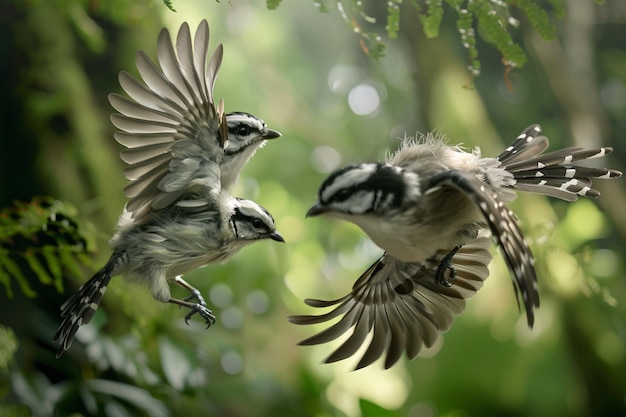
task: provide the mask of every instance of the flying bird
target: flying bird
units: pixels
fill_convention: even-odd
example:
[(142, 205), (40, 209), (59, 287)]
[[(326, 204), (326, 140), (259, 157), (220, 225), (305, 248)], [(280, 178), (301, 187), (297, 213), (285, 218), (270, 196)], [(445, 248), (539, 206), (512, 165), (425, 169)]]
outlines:
[[(246, 245), (265, 239), (284, 242), (269, 212), (253, 201), (231, 196), (229, 191), (245, 164), (265, 141), (280, 137), (280, 132), (268, 128), (262, 120), (248, 113), (240, 112), (225, 114), (223, 101), (215, 103), (213, 89), (223, 54), (223, 46), (219, 44), (208, 60), (209, 28), (205, 19), (199, 26), (192, 41), (188, 23), (183, 23), (178, 32), (174, 50), (168, 30), (163, 28), (158, 38), (157, 52), (158, 66), (142, 51), (137, 52), (136, 63), (142, 82), (123, 70), (119, 76), (119, 82), (130, 98), (117, 94), (109, 94), (110, 103), (119, 112), (111, 115), (111, 121), (120, 131), (115, 133), (115, 139), (127, 148), (119, 154), (127, 166), (124, 173), (129, 182), (124, 189), (125, 196), (129, 199), (117, 224), (117, 232), (110, 241), (113, 252), (105, 266), (101, 269), (61, 306), (62, 322), (53, 340), (59, 342), (57, 358), (68, 350), (79, 327), (91, 321), (112, 277), (123, 274), (128, 280), (144, 284), (150, 288), (155, 299), (189, 308), (185, 320), (198, 313), (209, 327), (216, 320), (199, 291), (184, 280), (181, 275), (210, 263), (226, 261)], [(172, 281), (190, 292), (190, 296), (184, 299), (172, 298), (169, 285)]]
[(307, 299), (306, 304), (315, 307), (334, 307), (327, 314), (291, 316), (290, 321), (297, 324), (324, 323), (338, 317), (340, 321), (300, 343), (306, 345), (326, 343), (353, 329), (349, 338), (325, 360), (332, 362), (350, 357), (364, 344), (368, 333), (374, 335), (357, 368), (365, 367), (385, 354), (385, 368), (391, 367), (405, 351), (410, 360), (417, 355), (422, 345), (431, 347), (438, 333), (449, 330), (454, 315), (461, 313), (468, 298), (474, 295), (488, 275), (489, 256), (483, 235), (488, 232), (499, 247), (512, 276), (517, 302), (521, 298), (530, 328), (534, 322), (534, 309), (540, 305), (532, 253), (518, 224), (518, 219), (506, 204), (517, 196), (514, 190), (543, 194), (571, 202), (582, 196), (596, 198), (601, 194), (592, 187), (592, 179), (608, 179), (622, 176), (617, 170), (579, 166), (576, 162), (605, 156), (613, 150), (609, 147), (590, 149), (571, 147), (546, 153), (549, 144), (539, 125), (531, 125), (522, 132), (511, 145), (495, 158), (482, 157), (479, 148), (467, 153), (458, 146), (450, 146), (439, 136), (431, 134), (404, 139), (399, 148), (382, 163), (361, 163), (341, 168), (330, 175), (319, 188), (318, 201), (307, 213), (308, 217), (323, 215), (351, 222), (359, 226), (384, 253), (357, 281), (349, 295), (333, 301)]

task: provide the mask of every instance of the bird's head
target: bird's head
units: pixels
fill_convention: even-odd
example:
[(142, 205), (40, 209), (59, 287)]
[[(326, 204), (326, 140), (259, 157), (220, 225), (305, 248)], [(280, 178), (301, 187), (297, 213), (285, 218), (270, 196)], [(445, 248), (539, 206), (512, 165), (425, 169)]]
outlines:
[(225, 156), (232, 157), (239, 154), (248, 153), (250, 157), (258, 147), (262, 146), (266, 140), (274, 139), (280, 137), (281, 133), (275, 130), (268, 128), (264, 121), (251, 114), (243, 112), (235, 112), (226, 114), (226, 118), (228, 127), (228, 139), (225, 149)]
[(263, 239), (271, 239), (280, 242), (284, 242), (284, 239), (276, 229), (273, 217), (268, 211), (256, 203), (250, 200), (240, 199), (236, 199), (233, 212), (230, 221), (236, 240), (251, 242)]
[(307, 213), (307, 217), (316, 216), (322, 214), (351, 220), (350, 216), (359, 215), (384, 216), (399, 208), (410, 196), (419, 192), (419, 184), (417, 175), (392, 165), (379, 163), (364, 163), (347, 166), (334, 172), (322, 183), (318, 193), (318, 201)]

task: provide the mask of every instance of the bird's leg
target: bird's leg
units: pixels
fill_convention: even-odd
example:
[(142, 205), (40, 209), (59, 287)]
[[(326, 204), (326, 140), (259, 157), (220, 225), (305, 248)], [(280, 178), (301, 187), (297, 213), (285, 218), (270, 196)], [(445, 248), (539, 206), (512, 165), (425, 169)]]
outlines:
[[(435, 283), (443, 286), (450, 287), (455, 283), (456, 272), (454, 268), (451, 263), (452, 259), (457, 252), (462, 246), (456, 246), (442, 259), (437, 268), (435, 276)], [(445, 275), (446, 270), (450, 270), (448, 279)]]
[[(191, 295), (181, 300), (173, 298), (169, 298), (168, 302), (192, 309), (185, 317), (185, 323), (187, 324), (192, 315), (198, 313), (205, 321), (207, 328), (216, 322), (216, 317), (208, 307), (205, 300), (199, 291), (188, 283), (180, 276), (175, 276), (174, 281), (181, 286), (191, 292)], [(198, 302), (190, 302), (193, 300)]]

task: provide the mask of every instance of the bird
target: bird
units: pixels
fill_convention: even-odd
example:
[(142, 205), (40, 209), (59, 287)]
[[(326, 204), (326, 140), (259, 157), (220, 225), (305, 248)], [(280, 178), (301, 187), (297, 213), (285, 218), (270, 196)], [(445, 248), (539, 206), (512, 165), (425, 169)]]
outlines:
[[(355, 368), (364, 368), (385, 354), (385, 369), (393, 366), (405, 351), (409, 359), (414, 359), (422, 346), (431, 347), (439, 333), (447, 331), (452, 324), (453, 316), (462, 313), (466, 299), (474, 295), (488, 275), (487, 267), (491, 260), (484, 246), (487, 232), (499, 247), (511, 274), (518, 307), (522, 299), (529, 328), (534, 325), (534, 309), (539, 307), (539, 296), (533, 256), (521, 230), (516, 215), (505, 205), (516, 197), (515, 190), (541, 194), (572, 202), (580, 196), (595, 198), (601, 194), (592, 187), (592, 179), (609, 179), (621, 176), (618, 170), (580, 166), (575, 162), (607, 156), (613, 149), (609, 147), (587, 149), (572, 147), (544, 153), (550, 144), (538, 124), (532, 124), (495, 158), (483, 157), (478, 147), (469, 152), (458, 146), (449, 145), (442, 135), (434, 133), (405, 137), (395, 152), (387, 155), (386, 161), (348, 165), (330, 174), (319, 187), (317, 202), (308, 210), (307, 217), (323, 215), (357, 224), (384, 253), (356, 282), (347, 296), (331, 301), (307, 299), (306, 304), (318, 308), (334, 307), (327, 314), (290, 316), (289, 321), (299, 325), (322, 323), (341, 317), (335, 324), (302, 341), (301, 346), (327, 343), (354, 328), (352, 334), (325, 361), (333, 362), (351, 357), (364, 344), (369, 333), (373, 333), (371, 342)], [(473, 264), (465, 262), (470, 253)]]
[[(143, 82), (123, 70), (119, 77), (120, 84), (130, 98), (114, 93), (109, 95), (110, 104), (120, 113), (111, 114), (111, 121), (119, 130), (114, 138), (126, 148), (119, 155), (127, 165), (123, 173), (129, 181), (123, 192), (129, 200), (118, 220), (117, 231), (110, 241), (112, 253), (106, 264), (61, 306), (61, 323), (52, 341), (59, 342), (57, 358), (69, 349), (79, 327), (91, 321), (113, 276), (124, 275), (129, 281), (141, 283), (149, 287), (155, 299), (191, 309), (185, 317), (185, 322), (198, 313), (209, 327), (216, 319), (199, 291), (184, 280), (182, 275), (207, 264), (226, 261), (246, 245), (265, 239), (284, 242), (270, 213), (254, 201), (231, 196), (230, 190), (245, 164), (266, 141), (281, 136), (280, 132), (270, 129), (259, 117), (243, 112), (225, 113), (222, 99), (216, 106), (213, 96), (213, 87), (222, 60), (223, 46), (219, 44), (208, 60), (209, 26), (204, 19), (199, 25), (192, 43), (189, 25), (183, 22), (178, 32), (175, 53), (167, 28), (160, 32), (157, 44), (157, 56), (160, 68), (142, 51), (137, 52), (136, 63)], [(176, 283), (190, 292), (190, 296), (184, 299), (172, 298), (169, 283)]]
[(268, 140), (279, 138), (283, 135), (278, 131), (273, 129), (269, 129), (263, 120), (249, 113), (239, 111), (227, 113), (225, 116), (228, 128), (228, 138), (224, 152), (224, 158), (221, 165), (221, 187), (224, 189), (231, 189), (232, 185), (236, 182), (241, 172), (243, 167), (254, 155), (258, 149), (264, 146)]
[[(138, 225), (133, 220), (128, 211), (124, 211), (118, 223), (118, 231), (110, 241), (113, 252), (106, 264), (61, 306), (62, 321), (53, 340), (60, 343), (57, 353), (58, 358), (68, 350), (78, 329), (91, 321), (113, 276), (123, 274), (130, 281), (148, 286), (156, 300), (179, 305), (191, 309), (184, 319), (186, 323), (196, 312), (204, 319), (208, 327), (216, 321), (200, 292), (182, 278), (183, 274), (208, 264), (226, 261), (242, 248), (261, 239), (269, 239), (280, 242), (285, 241), (275, 227), (274, 220), (270, 213), (253, 201), (229, 197), (224, 193), (224, 200), (214, 211), (203, 208), (170, 205), (150, 222)], [(171, 297), (169, 282), (180, 285), (192, 294), (183, 300)]]

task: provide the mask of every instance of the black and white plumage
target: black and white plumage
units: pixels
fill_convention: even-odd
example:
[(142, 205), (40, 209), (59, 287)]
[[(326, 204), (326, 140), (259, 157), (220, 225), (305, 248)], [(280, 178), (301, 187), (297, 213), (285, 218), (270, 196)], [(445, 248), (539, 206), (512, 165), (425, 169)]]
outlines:
[[(232, 197), (228, 190), (236, 180), (243, 166), (266, 140), (280, 137), (280, 133), (267, 127), (261, 119), (243, 112), (224, 114), (222, 100), (216, 105), (213, 96), (214, 83), (222, 58), (223, 50), (220, 44), (208, 60), (209, 28), (204, 19), (196, 31), (193, 43), (187, 22), (180, 27), (174, 52), (168, 30), (163, 29), (159, 35), (157, 53), (160, 69), (140, 50), (136, 61), (143, 83), (125, 72), (120, 73), (120, 84), (130, 98), (115, 94), (108, 95), (112, 106), (119, 112), (111, 116), (112, 123), (121, 130), (115, 134), (116, 141), (128, 148), (119, 155), (128, 165), (124, 173), (129, 182), (123, 191), (129, 200), (118, 222), (118, 231), (110, 241), (113, 252), (107, 264), (61, 306), (62, 322), (53, 340), (60, 342), (57, 357), (61, 356), (71, 345), (78, 328), (91, 320), (113, 276), (123, 274), (131, 281), (142, 283), (150, 288), (155, 299), (189, 308), (186, 321), (197, 312), (209, 326), (216, 320), (200, 293), (183, 279), (181, 275), (210, 263), (226, 261), (243, 247), (258, 240), (267, 239), (284, 242), (269, 212), (253, 201)], [(169, 285), (173, 281), (192, 293), (183, 300), (171, 297)]]
[(325, 361), (329, 363), (348, 358), (362, 346), (368, 334), (373, 333), (372, 341), (357, 365), (357, 369), (368, 366), (385, 353), (385, 368), (390, 367), (399, 360), (404, 350), (410, 359), (414, 358), (423, 346), (431, 347), (439, 337), (439, 333), (448, 330), (453, 322), (454, 316), (460, 314), (465, 308), (465, 300), (473, 296), (482, 286), (489, 273), (488, 266), (492, 258), (489, 250), (491, 243), (488, 237), (481, 236), (460, 248), (455, 255), (452, 264), (456, 273), (454, 287), (443, 287), (435, 283), (436, 271), (447, 252), (443, 250), (435, 252), (431, 257), (420, 262), (402, 262), (386, 253), (361, 275), (348, 295), (336, 300), (329, 301), (310, 299), (304, 300), (309, 306), (323, 308), (337, 306), (328, 313), (317, 316), (291, 316), (290, 321), (297, 324), (317, 324), (341, 317), (334, 325), (299, 343), (304, 346), (329, 342), (339, 337), (354, 326), (354, 332)]
[(265, 145), (266, 141), (281, 137), (281, 133), (275, 130), (268, 128), (264, 121), (255, 116), (245, 112), (232, 112), (225, 115), (228, 128), (228, 140), (224, 151), (225, 155), (221, 165), (221, 185), (223, 189), (230, 189), (232, 185), (236, 182), (243, 167), (254, 155), (258, 149)]
[[(359, 226), (386, 254), (358, 280), (351, 294), (335, 302), (307, 301), (314, 307), (338, 306), (329, 313), (317, 316), (294, 316), (289, 319), (296, 324), (318, 323), (342, 316), (336, 325), (302, 342), (306, 344), (324, 343), (354, 327), (354, 334), (327, 360), (332, 361), (351, 356), (364, 341), (363, 336), (373, 330), (372, 341), (358, 367), (366, 366), (387, 351), (385, 367), (393, 366), (403, 349), (411, 359), (418, 353), (414, 346), (432, 345), (433, 335), (406, 318), (430, 324), (441, 333), (451, 326), (451, 313), (460, 314), (463, 305), (457, 300), (469, 298), (475, 291), (456, 294), (466, 284), (459, 272), (463, 252), (481, 244), (480, 234), (489, 231), (500, 248), (513, 279), (514, 288), (524, 304), (528, 325), (533, 326), (535, 308), (540, 305), (532, 254), (514, 214), (504, 203), (515, 198), (515, 190), (534, 192), (574, 202), (579, 196), (598, 197), (599, 193), (590, 186), (593, 178), (617, 178), (622, 174), (612, 169), (581, 167), (574, 162), (606, 156), (612, 149), (607, 147), (595, 149), (569, 148), (543, 154), (549, 143), (538, 125), (531, 125), (496, 158), (483, 158), (478, 149), (470, 153), (446, 144), (442, 139), (431, 135), (406, 139), (385, 163), (365, 163), (348, 166), (331, 174), (320, 186), (317, 203), (308, 211), (307, 216), (326, 215), (352, 222)], [(485, 280), (490, 257), (483, 256), (469, 269), (472, 276)], [(413, 286), (411, 293), (396, 285), (401, 275), (415, 282), (429, 282), (428, 293), (423, 287)], [(395, 312), (400, 308), (412, 313), (399, 316)], [(450, 302), (458, 302), (455, 309), (446, 308)], [(426, 265), (416, 271), (414, 265)]]
[(130, 212), (137, 223), (143, 223), (154, 212), (173, 204), (192, 189), (204, 189), (213, 191), (211, 196), (215, 201), (219, 193), (220, 171), (227, 135), (222, 101), (216, 106), (213, 96), (213, 88), (223, 55), (223, 48), (220, 43), (207, 62), (209, 33), (207, 21), (202, 21), (195, 34), (193, 46), (188, 24), (184, 23), (178, 32), (175, 53), (167, 28), (160, 32), (157, 44), (157, 56), (161, 70), (143, 51), (138, 51), (136, 57), (137, 68), (144, 82), (138, 80), (125, 71), (119, 73), (119, 82), (130, 98), (113, 93), (109, 95), (110, 104), (121, 113), (111, 114), (111, 121), (120, 131), (115, 133), (115, 139), (129, 149), (120, 152), (121, 159), (128, 164), (123, 174), (131, 181), (124, 189), (124, 194), (130, 199), (125, 209)]
[[(113, 252), (107, 264), (61, 306), (62, 322), (53, 340), (60, 342), (57, 358), (61, 356), (71, 345), (75, 334), (79, 327), (90, 322), (113, 276), (123, 274), (128, 280), (146, 285), (150, 288), (155, 299), (189, 308), (186, 321), (194, 314), (199, 314), (209, 326), (216, 320), (198, 291), (182, 279), (181, 275), (208, 264), (226, 261), (245, 246), (262, 239), (270, 239), (284, 243), (283, 237), (276, 231), (273, 219), (269, 212), (253, 201), (229, 197), (224, 194), (225, 201), (220, 204), (219, 211), (182, 207), (171, 205), (148, 223), (137, 225), (126, 210), (118, 224), (119, 230), (111, 240)], [(171, 297), (169, 283), (175, 282), (191, 292), (191, 296), (182, 300)]]

